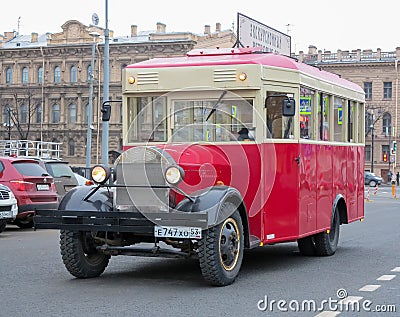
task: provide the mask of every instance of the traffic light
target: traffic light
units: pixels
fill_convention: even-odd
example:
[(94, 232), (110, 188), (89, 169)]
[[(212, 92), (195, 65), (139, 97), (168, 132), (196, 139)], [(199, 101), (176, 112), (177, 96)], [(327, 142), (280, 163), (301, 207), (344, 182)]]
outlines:
[(388, 156), (385, 152), (383, 155), (383, 161), (386, 162), (388, 161)]
[(397, 144), (397, 142), (395, 141), (393, 141), (393, 145), (392, 149), (393, 147), (393, 151), (394, 153), (392, 154), (396, 154)]

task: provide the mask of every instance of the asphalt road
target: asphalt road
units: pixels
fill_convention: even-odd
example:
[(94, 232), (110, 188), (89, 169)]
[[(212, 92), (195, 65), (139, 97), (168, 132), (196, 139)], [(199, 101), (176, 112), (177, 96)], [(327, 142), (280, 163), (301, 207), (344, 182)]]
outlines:
[[(60, 256), (57, 230), (22, 230), (10, 225), (0, 236), (0, 316), (152, 316), (324, 316), (400, 316), (400, 200), (393, 199), (389, 188), (380, 188), (376, 195), (371, 194), (369, 201), (365, 203), (366, 209), (366, 221), (342, 226), (339, 248), (333, 257), (304, 257), (299, 255), (295, 242), (265, 247), (246, 252), (241, 272), (235, 284), (225, 287), (210, 287), (203, 280), (196, 260), (144, 258), (119, 256), (112, 259), (104, 274), (100, 278), (83, 280), (73, 278), (64, 267)], [(360, 305), (360, 312), (345, 312), (346, 305), (342, 305), (342, 312), (337, 311), (338, 291), (340, 296), (344, 294)], [(364, 309), (397, 310), (390, 313), (368, 312)], [(307, 309), (313, 301), (318, 309), (323, 305), (323, 311)], [(335, 311), (330, 311), (329, 302)], [(348, 306), (350, 310), (358, 305)]]

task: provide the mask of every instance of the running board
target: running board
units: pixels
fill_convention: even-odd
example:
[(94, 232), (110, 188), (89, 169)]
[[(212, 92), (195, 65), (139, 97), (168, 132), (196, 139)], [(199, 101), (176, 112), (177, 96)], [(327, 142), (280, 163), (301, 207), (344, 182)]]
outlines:
[(249, 242), (249, 249), (252, 249), (260, 246), (261, 240), (257, 237), (253, 235), (250, 235)]
[(171, 249), (167, 249), (158, 247), (147, 248), (141, 247), (122, 247), (114, 246), (104, 245), (97, 248), (99, 250), (107, 254), (115, 256), (116, 255), (138, 256), (147, 257), (154, 257), (175, 258), (197, 258), (197, 255)]

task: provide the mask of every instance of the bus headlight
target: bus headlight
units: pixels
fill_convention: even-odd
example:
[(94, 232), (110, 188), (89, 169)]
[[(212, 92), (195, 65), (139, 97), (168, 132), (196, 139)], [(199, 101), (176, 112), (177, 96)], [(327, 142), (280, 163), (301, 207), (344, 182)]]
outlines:
[(178, 166), (171, 166), (167, 168), (165, 172), (165, 178), (169, 184), (173, 185), (177, 185), (180, 181), (182, 181), (184, 176), (184, 172), (182, 168)]
[(110, 178), (111, 172), (109, 168), (105, 166), (101, 165), (97, 165), (93, 167), (91, 172), (91, 176), (94, 182), (99, 184), (103, 184)]

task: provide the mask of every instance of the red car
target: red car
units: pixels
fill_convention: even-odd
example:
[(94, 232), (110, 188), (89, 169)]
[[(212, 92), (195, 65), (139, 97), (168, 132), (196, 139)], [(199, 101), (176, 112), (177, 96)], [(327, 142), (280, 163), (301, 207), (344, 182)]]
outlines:
[(34, 159), (9, 157), (0, 157), (0, 182), (10, 188), (13, 192), (17, 200), (18, 208), (18, 214), (13, 223), (22, 228), (29, 228), (33, 227), (33, 216), (36, 209), (57, 209), (59, 201), (53, 179), (43, 167)]

